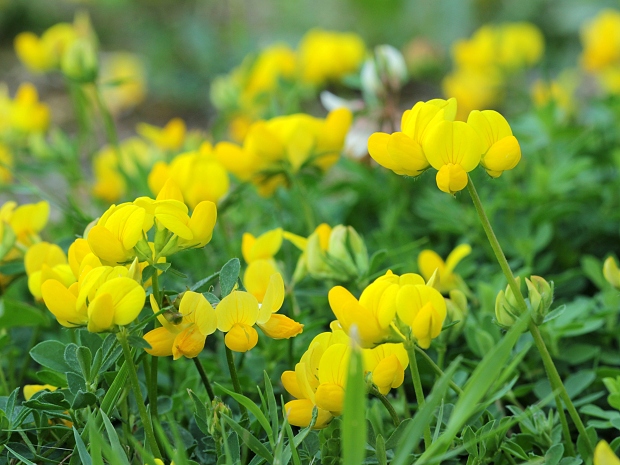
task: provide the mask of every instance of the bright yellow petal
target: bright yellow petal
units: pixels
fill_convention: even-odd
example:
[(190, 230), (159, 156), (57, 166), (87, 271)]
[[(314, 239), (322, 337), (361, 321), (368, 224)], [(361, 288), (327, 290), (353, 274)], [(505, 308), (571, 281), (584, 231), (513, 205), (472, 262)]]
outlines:
[(258, 302), (262, 302), (264, 299), (270, 283), (271, 276), (275, 274), (279, 274), (279, 271), (274, 260), (272, 259), (258, 259), (249, 263), (243, 277), (243, 282), (245, 287), (248, 292), (255, 296)]
[(123, 326), (129, 324), (137, 317), (144, 306), (146, 295), (144, 289), (135, 281), (129, 278), (122, 277), (118, 278), (114, 278), (102, 284), (97, 291), (97, 296), (105, 294), (109, 294), (112, 300), (114, 307), (114, 324)]
[(195, 358), (204, 348), (206, 339), (206, 335), (203, 335), (196, 326), (192, 325), (177, 335), (173, 342), (172, 353), (174, 360), (178, 359), (182, 356), (189, 358)]
[(439, 170), (442, 166), (450, 164), (459, 165), (467, 172), (471, 171), (478, 165), (483, 152), (482, 142), (479, 135), (472, 127), (461, 121), (452, 122), (448, 121), (443, 121), (431, 127), (423, 145), (424, 152), (429, 162), (435, 169)]
[(390, 155), (388, 151), (388, 144), (390, 140), (390, 134), (378, 132), (372, 134), (368, 140), (368, 150), (370, 155), (377, 163), (383, 167), (391, 170), (398, 174), (405, 174), (400, 165), (398, 165)]
[[(299, 427), (307, 427), (310, 423), (315, 405), (309, 399), (301, 399), (291, 401), (285, 404), (284, 408), (288, 422), (292, 425)], [(316, 429), (324, 428), (331, 420), (334, 416), (329, 412), (319, 408), (318, 411), (318, 417), (314, 427)]]
[(254, 328), (245, 324), (236, 324), (226, 333), (225, 340), (226, 346), (230, 349), (237, 352), (246, 352), (255, 347), (258, 341), (258, 334)]
[(483, 157), (482, 164), (489, 174), (495, 177), (491, 172), (501, 172), (512, 169), (518, 164), (521, 158), (521, 150), (517, 139), (513, 136), (509, 136), (501, 139), (492, 145), (488, 151)]
[(429, 165), (421, 146), (414, 140), (401, 132), (391, 133), (387, 146), (387, 150), (395, 165), (399, 166), (401, 173), (410, 176), (417, 176), (423, 172)]
[(322, 382), (319, 386), (315, 394), (315, 399), (316, 405), (320, 408), (328, 411), (337, 416), (341, 415), (344, 405), (344, 390), (343, 386), (337, 384), (329, 383), (323, 384)]
[(262, 301), (257, 321), (260, 325), (268, 321), (272, 314), (276, 312), (281, 308), (284, 301), (284, 297), (285, 293), (284, 284), (282, 277), (278, 272), (270, 276), (268, 286)]
[(597, 445), (594, 452), (594, 465), (620, 465), (620, 460), (614, 453), (609, 445), (606, 441), (602, 440)]
[(181, 314), (189, 321), (195, 324), (203, 336), (206, 336), (213, 333), (217, 328), (217, 316), (215, 311), (211, 305), (202, 294), (190, 291), (186, 291), (183, 295), (179, 309)]
[(471, 253), (471, 246), (468, 244), (459, 244), (448, 256), (445, 265), (445, 273), (447, 274), (451, 273), (459, 262)]
[(281, 378), (282, 383), (285, 389), (289, 394), (295, 398), (300, 399), (304, 398), (304, 395), (298, 383), (297, 378), (295, 371), (287, 370), (282, 373)]
[(427, 249), (421, 252), (418, 257), (418, 267), (422, 275), (427, 282), (435, 271), (435, 270), (439, 270), (441, 274), (445, 266), (443, 259), (435, 252)]
[(234, 291), (220, 301), (215, 310), (217, 315), (218, 329), (223, 332), (228, 332), (236, 324), (242, 324), (248, 326), (253, 326), (256, 322), (259, 313), (258, 302), (254, 296), (248, 292), (238, 291)]
[(299, 323), (284, 315), (278, 314), (271, 314), (270, 318), (264, 323), (258, 323), (258, 325), (263, 332), (269, 337), (273, 339), (288, 339), (296, 336), (302, 333), (304, 325)]
[(469, 180), (466, 172), (461, 165), (451, 163), (442, 166), (437, 173), (436, 178), (436, 182), (439, 189), (444, 192), (451, 194), (453, 194), (460, 191), (466, 187)]
[(150, 331), (143, 336), (146, 341), (151, 345), (151, 349), (145, 349), (147, 353), (156, 356), (163, 357), (172, 355), (172, 347), (177, 334), (169, 331), (164, 327), (160, 327)]
[(112, 329), (114, 322), (114, 315), (115, 311), (112, 296), (106, 293), (97, 296), (94, 300), (89, 303), (88, 308), (88, 331), (93, 332), (102, 332)]
[(79, 313), (76, 309), (76, 296), (59, 282), (54, 280), (49, 280), (41, 285), (41, 291), (42, 297), (47, 307), (54, 316), (60, 321), (70, 322), (71, 326), (87, 324), (87, 316)]

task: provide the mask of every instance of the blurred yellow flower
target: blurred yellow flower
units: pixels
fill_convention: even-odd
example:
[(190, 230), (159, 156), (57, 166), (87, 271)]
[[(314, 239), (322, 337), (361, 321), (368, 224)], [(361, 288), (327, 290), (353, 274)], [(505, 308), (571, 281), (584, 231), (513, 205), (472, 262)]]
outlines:
[(77, 39), (78, 35), (73, 25), (66, 23), (58, 23), (45, 31), (40, 38), (30, 32), (22, 32), (16, 36), (14, 43), (16, 53), (19, 58), (31, 71), (40, 72), (45, 72), (59, 67), (63, 55), (73, 41)]
[(581, 39), (583, 47), (583, 51), (581, 57), (581, 64), (586, 71), (595, 72), (601, 71), (611, 65), (620, 65), (620, 11), (609, 9), (604, 9), (596, 17), (586, 22), (581, 29)]
[(228, 191), (230, 183), (227, 171), (219, 161), (210, 143), (204, 142), (197, 151), (184, 153), (175, 157), (170, 164), (159, 162), (154, 165), (148, 177), (149, 187), (156, 196), (168, 179), (173, 179), (180, 188), (186, 203), (193, 210), (200, 202), (205, 200), (217, 203)]
[(66, 256), (59, 246), (45, 242), (40, 242), (29, 248), (24, 257), (24, 261), (26, 272), (28, 276), (28, 287), (32, 295), (38, 300), (42, 299), (41, 290), (41, 286), (47, 279), (54, 279), (61, 282), (67, 288), (76, 281), (71, 268), (68, 264)]
[(322, 85), (329, 81), (339, 80), (348, 74), (353, 73), (359, 69), (366, 55), (365, 45), (361, 37), (353, 33), (344, 33), (334, 32), (317, 29), (313, 29), (307, 32), (302, 39), (298, 47), (299, 63), (299, 69), (302, 80), (316, 86)]
[(43, 390), (54, 391), (58, 389), (58, 387), (48, 384), (43, 385), (24, 385), (23, 390), (23, 394), (26, 401), (30, 400), (34, 394)]
[(139, 123), (136, 128), (138, 133), (147, 140), (152, 143), (160, 149), (166, 151), (175, 151), (181, 149), (184, 143), (187, 129), (184, 121), (180, 118), (173, 118), (162, 128), (157, 127), (146, 123)]
[(438, 274), (438, 285), (436, 284), (437, 289), (443, 293), (447, 293), (452, 290), (461, 287), (462, 281), (458, 275), (453, 272), (460, 261), (471, 253), (471, 247), (467, 244), (461, 244), (451, 251), (445, 262), (436, 252), (428, 249), (422, 251), (418, 256), (418, 267), (425, 280), (428, 282), (436, 271)]
[(620, 290), (620, 270), (614, 258), (610, 256), (605, 260), (603, 268), (603, 273), (606, 280), (615, 288)]
[[(12, 182), (13, 178), (12, 169), (13, 171), (14, 162), (12, 153), (10, 149), (6, 144), (0, 143), (0, 184), (7, 184)], [(1, 126), (0, 131), (1, 133)]]
[[(575, 94), (578, 84), (578, 78), (576, 70), (568, 69), (561, 72), (556, 79), (547, 82), (540, 79), (534, 82), (531, 89), (532, 100), (537, 107), (542, 107), (547, 105), (552, 101), (562, 110), (567, 114), (573, 114), (576, 108)], [(610, 83), (609, 93), (620, 93), (620, 86), (617, 88)], [(616, 82), (620, 83), (620, 79)]]
[(38, 101), (38, 93), (35, 87), (29, 83), (22, 83), (18, 89), (13, 100), (10, 104), (9, 111), (9, 125), (15, 130), (22, 133), (31, 133), (44, 132), (48, 128), (50, 121), (50, 111), (48, 106)]
[(377, 388), (383, 395), (387, 395), (391, 389), (397, 388), (404, 382), (404, 373), (409, 364), (409, 360), (407, 352), (402, 343), (386, 343), (371, 349), (363, 349), (364, 370), (371, 373), (370, 379)]
[(144, 99), (146, 95), (146, 72), (144, 64), (140, 58), (136, 55), (128, 52), (114, 52), (103, 55), (100, 68), (99, 79), (102, 90), (103, 98), (107, 106), (113, 114), (117, 114), (125, 110), (131, 109), (141, 103)]

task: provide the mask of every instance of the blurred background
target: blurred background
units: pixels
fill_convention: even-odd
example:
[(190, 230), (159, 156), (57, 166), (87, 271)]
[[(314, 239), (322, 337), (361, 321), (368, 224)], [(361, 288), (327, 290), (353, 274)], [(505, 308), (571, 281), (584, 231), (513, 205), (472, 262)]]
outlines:
[[(450, 68), (450, 46), (455, 40), (469, 37), (481, 25), (488, 22), (529, 21), (539, 27), (544, 34), (547, 53), (539, 68), (540, 73), (551, 72), (574, 62), (580, 48), (578, 31), (582, 22), (603, 8), (617, 6), (619, 2), (565, 0), (561, 2), (538, 0), (437, 0), (432, 2), (405, 0), (318, 0), (293, 2), (286, 0), (187, 0), (180, 2), (156, 0), (91, 0), (77, 1), (55, 0), (2, 0), (0, 4), (0, 81), (7, 82), (12, 94), (20, 81), (34, 81), (46, 101), (56, 105), (70, 105), (63, 96), (62, 83), (50, 82), (48, 78), (30, 74), (18, 60), (13, 49), (14, 38), (22, 31), (31, 31), (38, 35), (57, 22), (72, 22), (77, 11), (88, 11), (103, 52), (127, 51), (137, 54), (145, 64), (148, 98), (130, 115), (125, 115), (127, 124), (142, 119), (161, 125), (175, 115), (186, 119), (190, 126), (206, 127), (215, 112), (209, 101), (209, 87), (214, 77), (238, 65), (248, 53), (255, 52), (275, 42), (283, 42), (294, 48), (309, 29), (318, 27), (331, 30), (355, 32), (363, 38), (369, 48), (386, 42), (408, 53), (413, 40), (423, 38), (430, 42), (444, 69), (436, 74), (437, 80), (426, 78), (425, 86), (436, 86), (438, 95), (441, 76)], [(63, 113), (55, 110), (54, 116), (62, 125)], [(409, 86), (421, 86), (415, 80)]]

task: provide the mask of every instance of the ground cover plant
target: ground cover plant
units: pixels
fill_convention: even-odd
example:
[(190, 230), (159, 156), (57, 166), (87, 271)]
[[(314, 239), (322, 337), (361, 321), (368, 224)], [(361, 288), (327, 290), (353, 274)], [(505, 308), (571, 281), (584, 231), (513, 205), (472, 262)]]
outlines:
[[(620, 10), (590, 5), (571, 37), (577, 46), (563, 50), (543, 23), (484, 17), (492, 5), (481, 5), (469, 31), (443, 52), (440, 42), (420, 34), (401, 48), (369, 39), (380, 29), (352, 32), (314, 27), (287, 40), (269, 40), (238, 61), (225, 29), (204, 33), (230, 54), (204, 73), (209, 81), (200, 88), (201, 54), (184, 63), (167, 45), (173, 39), (153, 21), (160, 3), (106, 2), (69, 7), (47, 17), (48, 7), (0, 3), (0, 23), (8, 25), (0, 103), (0, 464), (393, 464), (620, 465), (620, 267)], [(103, 19), (123, 9), (147, 18), (134, 28), (158, 40), (149, 50), (161, 53), (160, 61), (117, 49)], [(149, 103), (149, 85), (164, 107), (167, 98), (210, 107), (208, 122), (190, 112), (183, 118)], [(383, 26), (407, 7), (373, 7), (347, 5)], [(193, 13), (180, 7), (188, 31), (200, 23), (200, 1)], [(240, 6), (226, 3), (226, 18), (235, 18)], [(161, 90), (179, 80), (182, 91)]]

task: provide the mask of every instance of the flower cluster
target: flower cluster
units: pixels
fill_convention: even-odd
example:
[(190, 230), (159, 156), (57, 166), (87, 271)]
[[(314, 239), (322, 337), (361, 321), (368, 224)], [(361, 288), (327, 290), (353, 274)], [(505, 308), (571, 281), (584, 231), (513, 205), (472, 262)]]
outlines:
[(288, 99), (292, 98), (290, 88), (296, 85), (303, 87), (319, 87), (330, 81), (336, 81), (358, 70), (365, 58), (366, 50), (364, 43), (360, 37), (351, 33), (339, 33), (316, 29), (309, 31), (302, 39), (296, 52), (286, 44), (275, 44), (265, 49), (255, 57), (249, 57), (238, 67), (232, 70), (229, 74), (215, 79), (211, 89), (211, 100), (217, 108), (230, 115), (231, 122), (229, 130), (233, 139), (239, 142), (243, 141), (252, 122), (270, 115), (270, 111), (278, 93), (286, 93)]
[(389, 271), (385, 275), (381, 276), (365, 288), (358, 301), (348, 290), (341, 286), (336, 286), (329, 291), (328, 297), (330, 306), (343, 330), (349, 335), (354, 327), (361, 347), (370, 348), (388, 342), (400, 342), (415, 343), (426, 350), (430, 346), (431, 340), (439, 336), (447, 314), (446, 302), (440, 293), (434, 287), (434, 277), (426, 283), (420, 275), (409, 273), (398, 276)]
[[(284, 407), (289, 422), (293, 425), (302, 427), (309, 425), (315, 406), (318, 410), (318, 416), (314, 428), (319, 429), (325, 427), (333, 417), (342, 414), (347, 377), (348, 364), (352, 341), (335, 321), (331, 326), (332, 331), (319, 334), (312, 341), (293, 371), (285, 371), (281, 378), (284, 387), (295, 399), (286, 403)], [(382, 344), (375, 348), (363, 350), (364, 369), (367, 378), (383, 395), (388, 394), (391, 389), (399, 387), (404, 379), (404, 371), (409, 363), (408, 355), (402, 343)]]
[(505, 118), (494, 110), (475, 111), (470, 113), (466, 122), (454, 121), (457, 108), (456, 99), (447, 100), (436, 99), (426, 102), (418, 102), (411, 110), (407, 110), (402, 116), (401, 131), (392, 134), (382, 133), (374, 133), (368, 140), (369, 153), (376, 162), (400, 175), (417, 176), (431, 166), (437, 170), (436, 181), (440, 190), (452, 194), (466, 188), (468, 181), (468, 173), (481, 164), (490, 176), (498, 177), (505, 171), (514, 168), (521, 158), (520, 146)]
[(605, 91), (615, 94), (620, 93), (620, 12), (610, 9), (605, 9), (594, 18), (584, 24), (581, 30), (581, 39), (583, 47), (581, 58), (581, 65), (584, 70), (596, 76)]
[(516, 71), (535, 65), (542, 57), (544, 50), (544, 40), (541, 31), (530, 23), (506, 23), (495, 26), (485, 25), (478, 29), (470, 39), (458, 41), (454, 44), (452, 50), (455, 68), (443, 81), (443, 89), (446, 96), (457, 98), (461, 105), (461, 112), (459, 116), (465, 116), (470, 111), (492, 106), (501, 100), (503, 87), (509, 76)]
[(11, 99), (5, 86), (0, 86), (0, 136), (6, 137), (16, 135), (21, 136), (36, 133), (42, 133), (46, 131), (50, 123), (50, 109), (46, 104), (39, 102), (37, 89), (31, 83), (22, 83), (18, 89), (13, 99)]
[(260, 195), (270, 196), (278, 186), (287, 185), (289, 176), (294, 175), (304, 167), (314, 167), (322, 171), (328, 170), (338, 159), (343, 146), (345, 137), (353, 118), (349, 110), (342, 108), (331, 112), (325, 119), (317, 118), (304, 114), (298, 114), (277, 117), (266, 121), (257, 121), (250, 126), (242, 147), (226, 142), (218, 144), (217, 156), (226, 169), (242, 181), (249, 181), (257, 185)]

